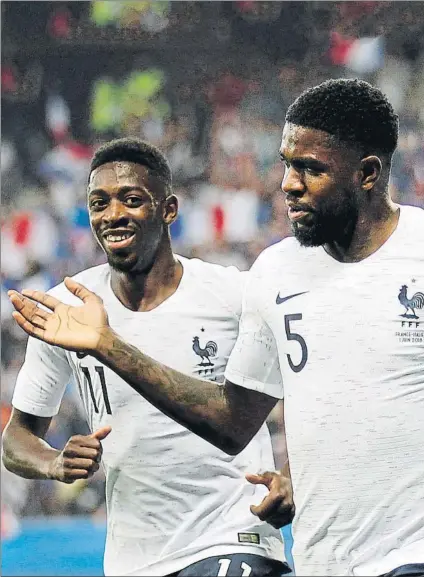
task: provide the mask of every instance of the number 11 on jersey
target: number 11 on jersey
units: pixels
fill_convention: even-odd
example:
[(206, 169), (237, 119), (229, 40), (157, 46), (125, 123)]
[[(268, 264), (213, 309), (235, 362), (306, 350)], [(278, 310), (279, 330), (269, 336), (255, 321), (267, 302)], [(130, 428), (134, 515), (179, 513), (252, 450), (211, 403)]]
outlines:
[[(219, 571), (216, 577), (226, 577), (231, 563), (231, 559), (222, 558), (217, 561), (220, 566)], [(243, 561), (240, 566), (241, 570), (242, 570), (241, 577), (246, 577), (250, 576), (252, 571), (252, 567)]]
[[(98, 373), (102, 390), (102, 394), (107, 414), (111, 415), (112, 413), (107, 390), (104, 371), (104, 367), (100, 366), (95, 366), (94, 369)], [(89, 389), (95, 412), (99, 414), (99, 408), (96, 401), (93, 385), (90, 373), (88, 367), (80, 367), (86, 379)]]

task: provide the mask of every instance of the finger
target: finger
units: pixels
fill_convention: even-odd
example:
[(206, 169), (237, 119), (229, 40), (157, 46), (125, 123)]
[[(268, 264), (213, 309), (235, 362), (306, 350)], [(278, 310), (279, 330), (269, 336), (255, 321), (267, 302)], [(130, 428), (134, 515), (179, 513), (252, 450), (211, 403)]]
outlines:
[(111, 426), (108, 425), (103, 427), (99, 429), (90, 436), (92, 437), (99, 440), (100, 441), (104, 439), (109, 435), (112, 430)]
[(80, 456), (78, 452), (83, 450), (85, 447), (89, 450), (94, 450), (98, 451), (100, 449), (101, 445), (99, 440), (91, 434), (89, 435), (76, 435), (71, 438), (65, 448), (66, 451), (72, 451), (76, 456)]
[(23, 295), (30, 298), (35, 301), (43, 305), (52, 311), (54, 311), (58, 305), (63, 304), (63, 303), (54, 297), (45, 293), (41, 291), (34, 290), (28, 289), (24, 289), (22, 292)]
[(252, 505), (250, 508), (251, 512), (262, 520), (266, 520), (268, 516), (274, 515), (279, 509), (282, 503), (283, 499), (281, 495), (276, 496), (272, 495), (267, 495), (262, 501), (259, 505)]
[(14, 290), (8, 290), (7, 294), (10, 300), (14, 306), (16, 310), (19, 310), (24, 306), (23, 297), (20, 293)]
[(36, 303), (25, 297), (16, 291), (9, 291), (8, 294), (9, 298), (15, 309), (19, 312), (21, 312), (26, 315), (30, 314), (34, 312), (38, 309)]
[(30, 321), (26, 320), (24, 316), (20, 313), (16, 311), (12, 312), (12, 316), (19, 326), (29, 335), (40, 340), (44, 340), (45, 330), (33, 325)]
[(100, 446), (96, 447), (89, 447), (79, 446), (77, 447), (69, 446), (64, 449), (64, 457), (67, 458), (73, 459), (77, 458), (88, 459), (95, 461), (99, 460), (101, 456)]
[(17, 294), (11, 294), (9, 298), (12, 303), (14, 307), (23, 317), (34, 325), (40, 328), (45, 328), (45, 322), (51, 314), (43, 310), (33, 303), (28, 299), (16, 293)]
[(27, 319), (33, 326), (40, 329), (45, 330), (46, 320), (42, 318), (38, 315), (35, 315), (30, 318), (32, 319)]
[(266, 472), (262, 474), (251, 474), (249, 473), (245, 475), (246, 480), (252, 484), (256, 485), (261, 484), (267, 486), (269, 489), (274, 477), (273, 473), (267, 472)]
[(289, 501), (283, 500), (280, 505), (275, 512), (270, 512), (270, 514), (265, 517), (265, 521), (271, 524), (277, 528), (280, 528), (287, 524), (291, 523), (293, 521), (295, 514), (295, 507), (293, 502)]
[(90, 472), (84, 469), (65, 469), (64, 472), (64, 482), (68, 483), (72, 483), (77, 480), (80, 479), (86, 479), (90, 476), (91, 476)]
[(96, 294), (89, 290), (83, 285), (77, 282), (73, 279), (69, 277), (65, 277), (64, 282), (65, 285), (69, 291), (80, 299), (85, 303), (92, 299), (101, 300)]
[(66, 459), (64, 463), (65, 468), (70, 469), (79, 469), (88, 471), (93, 469), (93, 467), (97, 464), (94, 459), (78, 458), (74, 458), (70, 459)]

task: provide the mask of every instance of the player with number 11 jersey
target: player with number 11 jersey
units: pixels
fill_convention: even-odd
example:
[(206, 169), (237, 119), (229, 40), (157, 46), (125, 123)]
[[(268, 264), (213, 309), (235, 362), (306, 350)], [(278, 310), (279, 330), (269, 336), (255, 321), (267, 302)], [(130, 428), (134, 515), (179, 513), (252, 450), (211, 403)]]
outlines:
[[(250, 505), (259, 502), (267, 494), (263, 486), (249, 484), (244, 477), (247, 472), (271, 471), (275, 468), (268, 429), (265, 425), (239, 456), (229, 456), (178, 424), (148, 402), (115, 373), (93, 357), (82, 352), (70, 352), (30, 337), (25, 361), (18, 378), (13, 399), (14, 412), (48, 419), (58, 413), (65, 388), (71, 377), (75, 381), (92, 431), (111, 426), (111, 431), (103, 441), (103, 463), (106, 475), (107, 535), (105, 558), (105, 574), (160, 576), (173, 574), (188, 575), (185, 571), (192, 565), (202, 572), (209, 559), (208, 571), (223, 575), (227, 561), (231, 564), (230, 575), (257, 575), (280, 574), (290, 571), (284, 561), (284, 550), (279, 531), (250, 513)], [(173, 255), (170, 248), (167, 224), (174, 219), (175, 197), (167, 193), (164, 218), (161, 212), (165, 196), (149, 156), (161, 154), (155, 149), (137, 141), (118, 141), (109, 145), (98, 167), (93, 168), (89, 188), (89, 205), (92, 224), (108, 256), (108, 263), (84, 271), (73, 277), (102, 298), (112, 327), (131, 344), (186, 374), (206, 378), (220, 386), (228, 358), (237, 338), (244, 274), (233, 267), (224, 267)], [(51, 295), (68, 304), (81, 304), (63, 283), (50, 291)], [(147, 257), (157, 232), (160, 239), (153, 265), (139, 262)], [(134, 158), (134, 148), (147, 158), (148, 171), (140, 158)], [(149, 295), (149, 288), (155, 293), (151, 301), (142, 299)], [(109, 163), (107, 153), (116, 155)], [(157, 275), (149, 284), (148, 275)]]

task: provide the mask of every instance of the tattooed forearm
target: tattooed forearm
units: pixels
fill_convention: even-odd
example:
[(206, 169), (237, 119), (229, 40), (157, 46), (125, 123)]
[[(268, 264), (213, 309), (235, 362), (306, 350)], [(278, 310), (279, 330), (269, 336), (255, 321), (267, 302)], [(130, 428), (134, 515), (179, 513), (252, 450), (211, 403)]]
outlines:
[(209, 381), (190, 377), (161, 364), (125, 342), (114, 331), (108, 331), (101, 340), (96, 356), (100, 361), (111, 368), (137, 392), (170, 417), (218, 447), (230, 453), (239, 451), (246, 443), (246, 425), (237, 427), (236, 401), (232, 397), (227, 386), (220, 386)]
[(173, 401), (189, 407), (206, 407), (211, 403), (220, 403), (220, 411), (224, 408), (225, 399), (220, 388), (206, 380), (196, 379), (183, 374), (162, 365), (132, 346), (115, 337), (109, 350), (109, 355), (112, 361), (116, 363), (130, 374), (135, 373), (137, 380), (141, 378), (149, 383), (161, 383), (162, 387), (156, 390), (157, 395), (162, 392), (171, 397)]

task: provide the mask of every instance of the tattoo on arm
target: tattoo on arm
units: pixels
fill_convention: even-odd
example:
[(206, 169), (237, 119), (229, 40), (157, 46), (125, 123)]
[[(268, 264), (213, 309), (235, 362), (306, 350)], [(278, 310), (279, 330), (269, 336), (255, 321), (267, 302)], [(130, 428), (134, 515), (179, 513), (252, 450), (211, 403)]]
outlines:
[[(194, 378), (174, 370), (159, 363), (131, 345), (124, 342), (119, 336), (112, 332), (102, 339), (97, 356), (99, 360), (108, 366), (141, 395), (167, 415), (200, 436), (228, 453), (237, 453), (246, 445), (257, 431), (277, 400), (242, 388), (227, 382), (221, 386), (206, 380)], [(258, 401), (258, 396), (266, 398)]]

